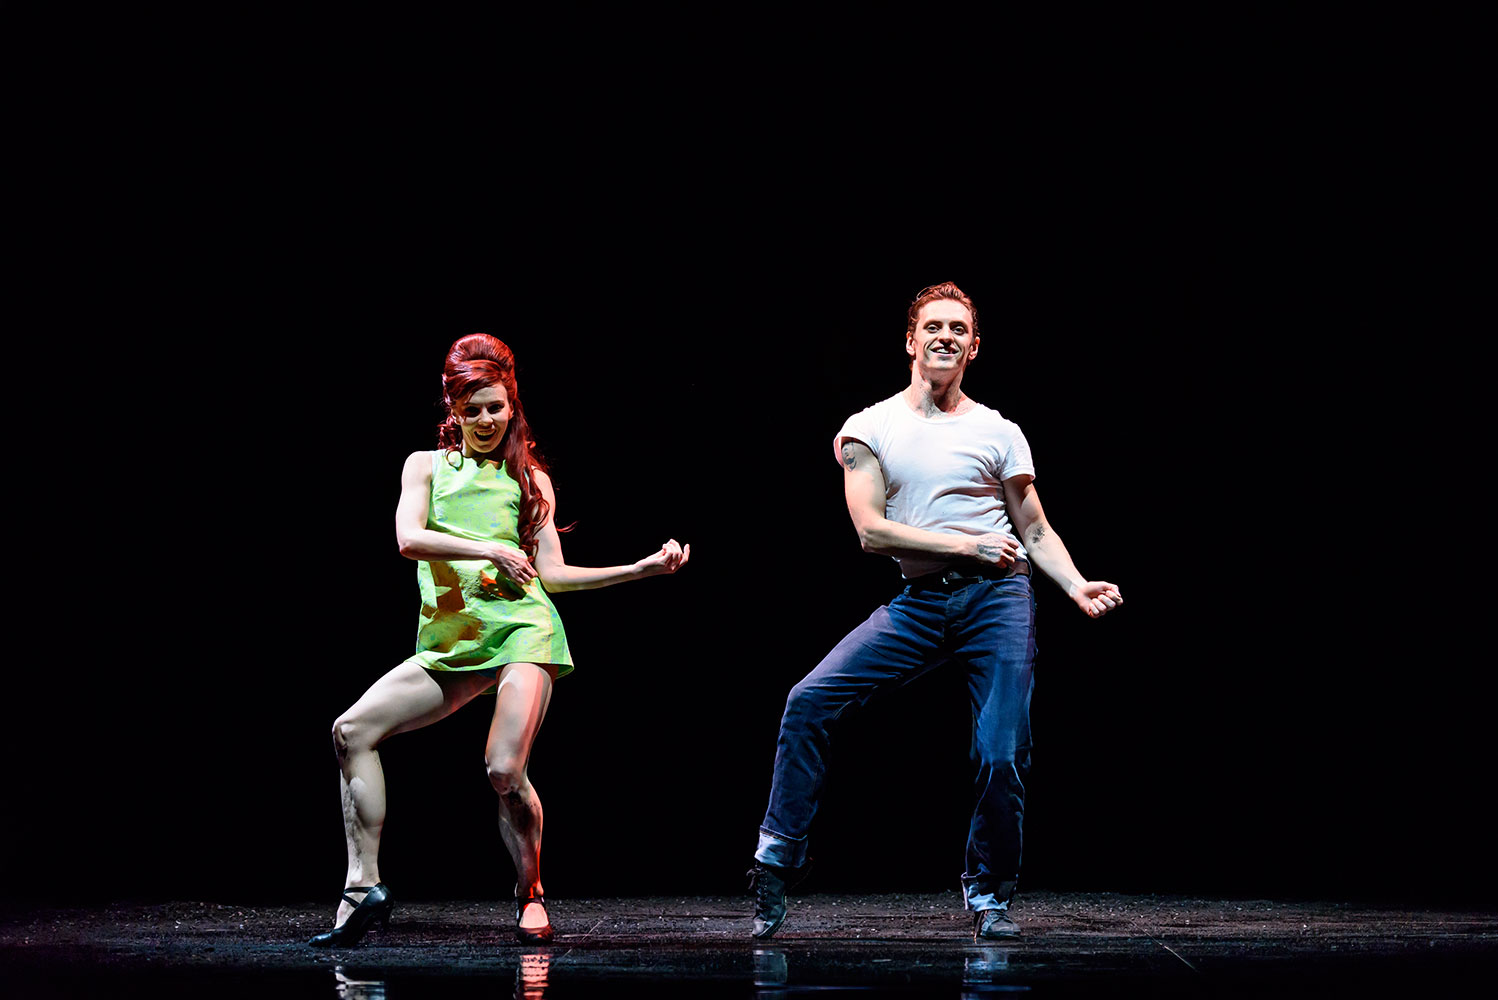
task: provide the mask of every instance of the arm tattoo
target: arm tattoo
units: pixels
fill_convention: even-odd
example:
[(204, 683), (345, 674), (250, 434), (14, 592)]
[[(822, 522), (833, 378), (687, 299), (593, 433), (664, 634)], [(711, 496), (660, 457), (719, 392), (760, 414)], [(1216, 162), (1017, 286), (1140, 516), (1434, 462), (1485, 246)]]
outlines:
[(842, 461), (846, 469), (851, 470), (856, 468), (857, 459), (853, 450), (851, 444), (843, 444), (841, 451)]
[(1046, 534), (1046, 526), (1042, 523), (1036, 523), (1031, 529), (1029, 536), (1029, 545), (1032, 547), (1039, 543)]

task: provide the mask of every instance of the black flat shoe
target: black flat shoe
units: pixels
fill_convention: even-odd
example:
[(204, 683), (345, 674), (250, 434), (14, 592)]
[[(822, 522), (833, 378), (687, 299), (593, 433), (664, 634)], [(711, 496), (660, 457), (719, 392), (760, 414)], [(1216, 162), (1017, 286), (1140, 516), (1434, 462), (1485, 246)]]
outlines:
[(520, 927), (520, 921), (526, 905), (533, 902), (541, 905), (544, 912), (545, 904), (544, 897), (539, 894), (531, 893), (526, 898), (516, 897), (516, 936), (522, 943), (542, 943), (550, 941), (553, 936), (553, 929), (549, 922), (542, 928), (535, 930)]
[[(343, 894), (342, 899), (355, 905), (355, 909), (344, 922), (330, 931), (312, 937), (307, 944), (316, 947), (351, 947), (357, 945), (370, 926), (377, 920), (387, 931), (393, 904), (388, 888), (382, 882), (372, 887), (348, 887)], [(349, 897), (349, 892), (365, 892), (362, 902)]]

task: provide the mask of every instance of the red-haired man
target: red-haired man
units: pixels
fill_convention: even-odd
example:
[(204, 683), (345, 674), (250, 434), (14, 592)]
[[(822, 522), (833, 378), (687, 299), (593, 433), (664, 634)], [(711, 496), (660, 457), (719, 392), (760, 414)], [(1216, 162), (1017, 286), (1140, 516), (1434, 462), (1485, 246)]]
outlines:
[(844, 470), (845, 501), (864, 550), (896, 558), (906, 582), (902, 592), (841, 641), (790, 693), (781, 725), (771, 794), (749, 878), (756, 897), (753, 937), (769, 938), (786, 919), (785, 893), (806, 871), (807, 837), (821, 791), (830, 724), (880, 690), (900, 686), (945, 661), (966, 672), (974, 719), (972, 752), (979, 765), (977, 802), (972, 815), (962, 882), (966, 906), (975, 913), (975, 938), (1002, 939), (1020, 934), (1008, 911), (1019, 877), (1024, 789), (1030, 754), (1029, 714), (1034, 648), (1032, 565), (1060, 585), (1083, 613), (1097, 618), (1123, 603), (1116, 585), (1084, 579), (1046, 518), (1033, 484), (1035, 472), (1028, 443), (1017, 425), (962, 393), (962, 377), (979, 350), (977, 310), (961, 289), (948, 282), (922, 290), (908, 311), (906, 351), (911, 358), (910, 382), (901, 392), (848, 418), (833, 443)]

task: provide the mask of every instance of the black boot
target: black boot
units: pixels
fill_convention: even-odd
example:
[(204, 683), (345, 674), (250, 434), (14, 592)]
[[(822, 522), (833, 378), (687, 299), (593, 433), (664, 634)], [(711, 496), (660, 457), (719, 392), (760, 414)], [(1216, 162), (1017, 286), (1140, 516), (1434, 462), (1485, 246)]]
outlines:
[(747, 874), (750, 880), (750, 887), (755, 895), (755, 909), (752, 936), (758, 940), (771, 937), (786, 919), (786, 909), (785, 892), (804, 879), (810, 868), (810, 861), (797, 868), (785, 868), (756, 862)]
[(987, 909), (975, 913), (974, 940), (1001, 940), (1017, 938), (1021, 935), (1020, 928), (1010, 916), (1007, 909)]

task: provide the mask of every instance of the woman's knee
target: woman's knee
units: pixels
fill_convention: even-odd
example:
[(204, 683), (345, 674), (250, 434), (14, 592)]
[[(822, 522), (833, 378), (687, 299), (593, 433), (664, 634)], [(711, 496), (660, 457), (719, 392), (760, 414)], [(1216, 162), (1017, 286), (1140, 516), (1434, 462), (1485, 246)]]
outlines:
[(356, 715), (346, 713), (338, 718), (333, 725), (332, 732), (335, 751), (340, 758), (348, 757), (349, 753), (372, 749), (378, 740), (370, 727), (360, 721)]
[(514, 758), (499, 756), (486, 756), (486, 767), (490, 783), (499, 795), (510, 795), (522, 788), (526, 782), (524, 762)]

